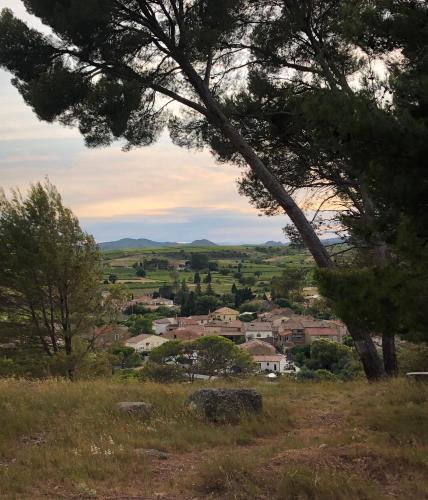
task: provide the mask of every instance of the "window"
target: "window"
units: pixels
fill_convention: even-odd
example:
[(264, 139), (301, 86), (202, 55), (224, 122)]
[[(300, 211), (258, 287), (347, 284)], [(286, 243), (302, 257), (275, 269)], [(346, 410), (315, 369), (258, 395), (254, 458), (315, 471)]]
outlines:
[(267, 366), (269, 366), (269, 362), (267, 362)]
[(274, 369), (276, 372), (277, 368), (277, 366), (275, 363), (274, 365)]
[(257, 337), (260, 338), (261, 336), (260, 332), (259, 334), (258, 332)]

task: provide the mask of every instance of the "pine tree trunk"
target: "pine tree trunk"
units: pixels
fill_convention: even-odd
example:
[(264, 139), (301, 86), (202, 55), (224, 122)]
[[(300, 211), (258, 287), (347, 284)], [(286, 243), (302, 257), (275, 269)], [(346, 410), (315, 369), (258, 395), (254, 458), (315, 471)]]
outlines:
[(384, 333), (382, 337), (382, 347), (383, 355), (384, 367), (386, 374), (390, 377), (396, 377), (398, 374), (398, 364), (396, 355), (395, 340), (395, 335), (389, 335)]
[(377, 350), (369, 332), (360, 328), (356, 328), (352, 325), (348, 324), (347, 326), (350, 334), (353, 339), (355, 347), (362, 363), (366, 378), (371, 382), (384, 378), (385, 374), (385, 371)]
[[(325, 247), (302, 211), (291, 196), (258, 156), (245, 139), (233, 126), (222, 110), (219, 104), (211, 94), (209, 89), (190, 64), (186, 61), (179, 61), (185, 70), (190, 81), (208, 110), (207, 119), (211, 124), (221, 130), (225, 136), (246, 161), (248, 165), (292, 221), (299, 232), (304, 242), (314, 259), (318, 267), (331, 269), (335, 267)], [(369, 332), (355, 329), (347, 325), (363, 365), (366, 376), (369, 381), (377, 380), (385, 375), (382, 362), (378, 354)]]

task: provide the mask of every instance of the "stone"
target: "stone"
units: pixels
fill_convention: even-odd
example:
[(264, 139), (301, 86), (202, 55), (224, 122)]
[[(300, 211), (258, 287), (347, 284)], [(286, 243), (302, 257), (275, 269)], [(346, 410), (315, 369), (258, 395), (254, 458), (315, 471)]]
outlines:
[(142, 402), (120, 402), (115, 406), (119, 412), (124, 413), (143, 416), (147, 418), (151, 416), (153, 407), (150, 403)]
[(190, 404), (200, 411), (208, 420), (218, 423), (237, 423), (243, 414), (260, 414), (262, 410), (262, 398), (261, 394), (254, 390), (250, 389), (204, 389), (194, 392), (189, 398)]
[(428, 372), (410, 372), (406, 373), (406, 375), (407, 378), (418, 382), (423, 382), (428, 383)]
[(166, 460), (170, 457), (169, 456), (168, 454), (164, 452), (159, 450), (153, 449), (137, 448), (139, 449), (135, 449), (135, 453), (139, 456), (147, 456), (155, 458), (162, 460)]

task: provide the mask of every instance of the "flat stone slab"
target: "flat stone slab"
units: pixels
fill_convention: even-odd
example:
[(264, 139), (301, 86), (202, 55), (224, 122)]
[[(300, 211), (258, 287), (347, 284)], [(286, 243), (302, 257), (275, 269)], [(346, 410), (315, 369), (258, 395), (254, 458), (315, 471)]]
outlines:
[(253, 389), (203, 389), (195, 392), (189, 397), (190, 404), (198, 409), (208, 420), (218, 423), (237, 423), (243, 414), (260, 414), (262, 410), (262, 395)]
[(145, 417), (149, 417), (152, 413), (153, 407), (150, 403), (142, 402), (118, 402), (116, 405), (116, 409), (120, 412), (130, 414), (141, 415)]
[(428, 372), (408, 372), (407, 374), (406, 372), (406, 377), (415, 381), (422, 382), (427, 382), (428, 384)]

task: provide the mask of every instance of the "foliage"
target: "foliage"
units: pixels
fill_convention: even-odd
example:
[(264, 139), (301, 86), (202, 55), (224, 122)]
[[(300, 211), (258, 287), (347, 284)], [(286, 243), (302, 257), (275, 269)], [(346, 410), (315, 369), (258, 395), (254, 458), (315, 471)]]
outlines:
[(358, 360), (355, 351), (349, 347), (339, 343), (326, 340), (317, 340), (306, 346), (292, 348), (293, 360), (303, 368), (299, 374), (299, 378), (304, 379), (332, 379), (336, 376), (342, 379), (351, 379), (361, 374), (361, 365)]
[(198, 372), (211, 376), (228, 375), (226, 374), (238, 373), (240, 374), (250, 372), (254, 367), (251, 355), (246, 351), (239, 348), (231, 341), (222, 337), (214, 336), (205, 336), (195, 341), (193, 345), (197, 354), (196, 361)]
[(153, 362), (147, 362), (142, 369), (139, 374), (140, 380), (144, 381), (148, 380), (161, 383), (167, 383), (180, 382), (186, 380), (185, 372), (182, 367), (172, 364), (157, 364)]
[(428, 348), (427, 344), (419, 344), (405, 343), (399, 347), (397, 355), (399, 362), (400, 373), (405, 374), (409, 372), (428, 372)]
[(142, 361), (140, 354), (135, 351), (132, 347), (120, 346), (122, 347), (116, 347), (111, 350), (111, 352), (116, 358), (122, 369), (133, 368), (141, 365)]
[(149, 355), (150, 361), (157, 364), (180, 365), (185, 372), (191, 377), (195, 373), (213, 376), (239, 374), (251, 372), (253, 369), (253, 364), (251, 356), (245, 351), (239, 348), (231, 341), (222, 337), (216, 336), (206, 336), (191, 342), (171, 341), (165, 343), (151, 351)]
[(63, 206), (61, 197), (53, 185), (48, 182), (32, 185), (26, 197), (14, 191), (10, 200), (3, 195), (0, 200), (0, 300), (1, 328), (7, 331), (14, 330), (16, 340), (19, 336), (24, 343), (37, 343), (49, 355), (65, 350), (67, 356), (72, 354), (72, 338), (89, 333), (96, 321), (99, 313), (101, 298), (100, 290), (101, 278), (100, 255), (92, 237), (82, 231), (76, 218), (71, 211)]
[(300, 294), (302, 291), (306, 272), (302, 269), (288, 269), (283, 271), (282, 275), (279, 277), (274, 277), (271, 282), (272, 298), (277, 299), (282, 298), (288, 300), (292, 300), (296, 294)]
[(201, 253), (192, 253), (191, 256), (190, 262), (190, 266), (193, 270), (198, 271), (203, 270), (208, 268), (209, 264), (209, 258), (207, 254)]

